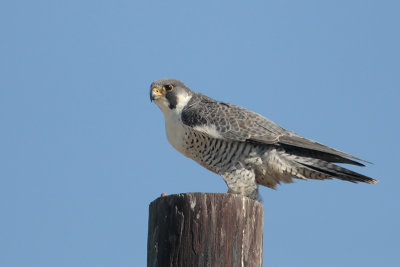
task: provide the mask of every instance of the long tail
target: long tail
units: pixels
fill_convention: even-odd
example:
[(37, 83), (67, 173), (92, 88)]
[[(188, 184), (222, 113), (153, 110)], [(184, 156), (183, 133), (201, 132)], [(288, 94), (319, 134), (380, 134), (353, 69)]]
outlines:
[(296, 164), (297, 163), (305, 168), (304, 173), (309, 174), (307, 178), (316, 179), (322, 179), (337, 178), (342, 180), (349, 181), (355, 183), (362, 182), (370, 184), (374, 184), (378, 182), (378, 180), (372, 178), (350, 170), (328, 162), (319, 159), (301, 158), (296, 160)]
[(337, 165), (334, 163), (342, 163), (360, 166), (365, 166), (361, 163), (353, 160), (329, 153), (295, 148), (282, 148), (270, 147), (264, 155), (263, 160), (263, 164), (259, 165), (254, 161), (257, 183), (273, 189), (282, 182), (287, 183), (291, 183), (293, 178), (323, 180), (336, 178), (355, 183), (362, 182), (370, 184), (374, 184), (378, 182), (377, 180)]
[(372, 178), (350, 170), (333, 163), (342, 163), (360, 166), (364, 166), (364, 164), (341, 156), (323, 152), (304, 149), (291, 149), (285, 148), (285, 152), (292, 156), (291, 161), (297, 166), (298, 172), (304, 176), (298, 178), (325, 179), (329, 179), (336, 178), (355, 183), (362, 182), (372, 184), (378, 183), (378, 180)]

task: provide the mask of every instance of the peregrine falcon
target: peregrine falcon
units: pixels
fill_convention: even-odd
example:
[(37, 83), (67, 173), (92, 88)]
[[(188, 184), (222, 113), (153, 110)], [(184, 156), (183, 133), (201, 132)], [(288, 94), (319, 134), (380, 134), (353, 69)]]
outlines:
[(169, 143), (177, 150), (209, 170), (222, 176), (228, 187), (228, 193), (240, 194), (255, 199), (259, 199), (258, 185), (263, 185), (273, 189), (280, 183), (291, 183), (293, 178), (322, 180), (336, 178), (354, 183), (363, 182), (371, 184), (376, 184), (377, 180), (339, 166), (333, 163), (341, 163), (364, 166), (360, 161), (367, 162), (352, 155), (342, 152), (296, 134), (281, 127), (272, 121), (254, 112), (235, 105), (215, 100), (199, 93), (192, 91), (179, 80), (167, 78), (155, 81), (150, 86), (150, 99), (155, 102), (164, 114), (166, 133)]

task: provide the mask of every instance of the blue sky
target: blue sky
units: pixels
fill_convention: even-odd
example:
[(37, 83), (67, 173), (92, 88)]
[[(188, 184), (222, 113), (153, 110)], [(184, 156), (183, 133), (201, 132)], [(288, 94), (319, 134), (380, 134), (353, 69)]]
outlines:
[(163, 192), (170, 194), (184, 192), (225, 192), (227, 188), (222, 179), (181, 155), (170, 146), (166, 140), (162, 113), (149, 99), (149, 85), (154, 80), (165, 77), (178, 78), (195, 90), (214, 98), (249, 108), (300, 134), (373, 162), (365, 168), (352, 168), (381, 181), (377, 185), (354, 184), (338, 181), (303, 181), (281, 186), (276, 191), (261, 188), (265, 209), (264, 266), (399, 266), (400, 234), (398, 156), (400, 46), (398, 1), (215, 1), (116, 1), (1, 1), (0, 6), (0, 214), (0, 266), (146, 266), (148, 204)]

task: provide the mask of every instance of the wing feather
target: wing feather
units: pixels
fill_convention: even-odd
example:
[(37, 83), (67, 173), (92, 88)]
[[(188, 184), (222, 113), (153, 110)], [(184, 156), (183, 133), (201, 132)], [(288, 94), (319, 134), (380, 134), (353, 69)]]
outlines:
[(195, 130), (208, 134), (211, 137), (243, 142), (249, 142), (270, 145), (279, 145), (294, 149), (301, 150), (301, 149), (313, 152), (320, 158), (324, 158), (332, 162), (347, 163), (361, 166), (365, 165), (353, 160), (365, 161), (350, 154), (334, 149), (312, 140), (303, 137), (285, 129), (268, 119), (257, 113), (238, 106), (217, 101), (200, 94), (195, 94), (187, 105), (182, 111), (181, 119), (184, 124), (191, 127)]

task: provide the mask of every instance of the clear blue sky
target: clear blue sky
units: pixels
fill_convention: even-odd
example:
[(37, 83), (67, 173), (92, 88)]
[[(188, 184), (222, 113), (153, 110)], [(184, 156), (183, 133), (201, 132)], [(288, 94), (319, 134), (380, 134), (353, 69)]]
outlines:
[(0, 9), (0, 266), (146, 266), (148, 204), (163, 192), (170, 194), (184, 192), (226, 192), (226, 186), (220, 177), (204, 169), (175, 151), (166, 140), (162, 113), (149, 99), (149, 85), (154, 80), (165, 77), (181, 79), (191, 88), (214, 98), (249, 108), (300, 134), (373, 162), (365, 168), (352, 168), (381, 181), (377, 185), (354, 184), (338, 181), (303, 181), (281, 186), (277, 190), (261, 189), (265, 207), (264, 266), (399, 266), (400, 236), (399, 160), (400, 42), (399, 1), (201, 1), (116, 1), (1, 1)]

